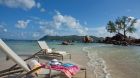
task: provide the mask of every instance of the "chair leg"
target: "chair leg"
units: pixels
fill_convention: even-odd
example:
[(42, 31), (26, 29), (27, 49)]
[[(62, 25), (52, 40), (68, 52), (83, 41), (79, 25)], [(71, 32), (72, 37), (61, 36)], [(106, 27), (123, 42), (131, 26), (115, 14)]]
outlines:
[(81, 71), (82, 69), (85, 73), (85, 78), (87, 77), (87, 75), (86, 68), (81, 68)]
[(71, 54), (69, 54), (69, 57), (71, 61)]
[(64, 58), (62, 55), (62, 62)]
[(85, 78), (87, 77), (87, 73), (85, 68)]

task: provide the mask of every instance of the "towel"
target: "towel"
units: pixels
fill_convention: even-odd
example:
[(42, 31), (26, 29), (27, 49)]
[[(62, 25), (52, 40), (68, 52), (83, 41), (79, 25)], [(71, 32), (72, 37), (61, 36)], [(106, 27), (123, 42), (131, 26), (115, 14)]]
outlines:
[(49, 49), (48, 47), (47, 51), (48, 53), (52, 53), (52, 49)]
[(70, 78), (77, 73), (80, 69), (79, 67), (75, 65), (67, 67), (60, 65), (54, 65), (50, 67), (52, 70), (55, 70), (64, 72), (67, 77)]
[(62, 65), (62, 66), (66, 67), (70, 67), (75, 65), (69, 63), (65, 63), (63, 64)]
[[(28, 65), (30, 66), (31, 70), (32, 70), (38, 67), (43, 66), (35, 60), (31, 60)], [(39, 69), (34, 72), (35, 73), (39, 74), (41, 71), (41, 69)]]

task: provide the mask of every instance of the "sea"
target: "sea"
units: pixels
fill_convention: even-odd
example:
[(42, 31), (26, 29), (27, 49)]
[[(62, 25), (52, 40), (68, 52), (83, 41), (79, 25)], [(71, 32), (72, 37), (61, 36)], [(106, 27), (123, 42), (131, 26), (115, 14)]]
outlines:
[[(87, 61), (87, 65), (93, 73), (95, 77), (96, 78), (140, 78), (140, 46), (122, 46), (109, 44), (97, 43), (81, 43), (75, 42), (74, 45), (60, 45), (61, 42), (57, 41), (48, 41), (47, 43), (50, 48), (54, 48), (58, 50), (63, 50), (68, 52), (72, 52), (85, 53), (89, 59), (89, 61)], [(40, 51), (40, 47), (38, 45), (37, 41), (20, 41), (16, 40), (18, 41), (5, 41), (6, 44), (15, 52), (19, 55), (26, 55), (33, 54), (39, 51)], [(0, 52), (0, 58), (4, 58), (5, 56), (5, 55), (1, 50)]]

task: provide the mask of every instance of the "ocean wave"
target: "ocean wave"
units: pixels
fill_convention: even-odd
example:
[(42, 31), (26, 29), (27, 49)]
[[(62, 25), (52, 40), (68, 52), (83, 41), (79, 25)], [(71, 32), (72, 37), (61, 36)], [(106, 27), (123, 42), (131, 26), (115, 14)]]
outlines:
[[(91, 71), (94, 73), (95, 77), (96, 78), (112, 78), (110, 73), (108, 72), (106, 63), (103, 58), (99, 57), (98, 54), (98, 50), (96, 50), (96, 47), (102, 47), (107, 45), (97, 45), (99, 46), (95, 46), (83, 47), (83, 51), (86, 52), (89, 59), (89, 62), (87, 64), (91, 69), (92, 67)], [(94, 52), (91, 52), (90, 49), (94, 49)]]

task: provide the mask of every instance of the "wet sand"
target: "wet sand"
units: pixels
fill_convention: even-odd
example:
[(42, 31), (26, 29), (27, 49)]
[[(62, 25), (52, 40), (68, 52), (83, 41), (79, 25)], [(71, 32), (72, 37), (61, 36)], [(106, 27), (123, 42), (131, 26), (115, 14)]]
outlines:
[(106, 62), (106, 63), (108, 67), (108, 69), (110, 73), (112, 78), (139, 78), (140, 76), (140, 69), (138, 65), (134, 63), (130, 62), (130, 60), (126, 61), (121, 61), (123, 60), (127, 60), (124, 58), (118, 58), (117, 56), (113, 56), (105, 55), (105, 54), (102, 56)]

